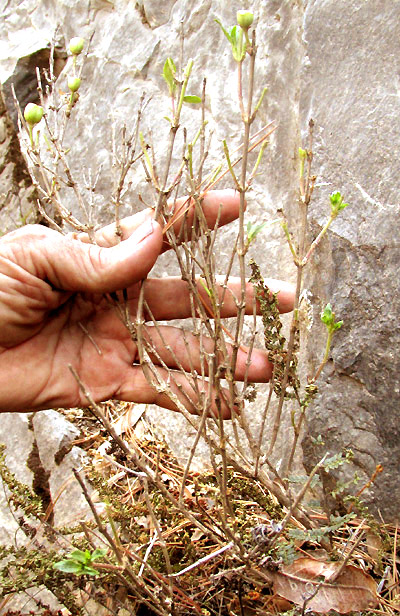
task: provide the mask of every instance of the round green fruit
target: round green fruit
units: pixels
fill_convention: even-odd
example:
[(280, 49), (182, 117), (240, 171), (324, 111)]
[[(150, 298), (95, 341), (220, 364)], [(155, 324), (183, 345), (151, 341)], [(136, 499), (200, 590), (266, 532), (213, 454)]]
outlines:
[(254, 19), (254, 15), (250, 12), (245, 10), (241, 10), (237, 11), (237, 22), (240, 27), (245, 30), (249, 30), (248, 29), (252, 24)]
[(81, 79), (77, 77), (70, 77), (72, 78), (68, 78), (68, 88), (69, 88), (71, 92), (76, 92), (79, 88), (81, 84)]
[(73, 55), (78, 55), (82, 52), (84, 45), (84, 39), (80, 37), (75, 37), (70, 40), (69, 47), (70, 50)]
[(24, 117), (26, 121), (29, 125), (33, 126), (39, 123), (43, 117), (44, 111), (42, 107), (36, 104), (32, 103), (28, 103), (24, 111)]

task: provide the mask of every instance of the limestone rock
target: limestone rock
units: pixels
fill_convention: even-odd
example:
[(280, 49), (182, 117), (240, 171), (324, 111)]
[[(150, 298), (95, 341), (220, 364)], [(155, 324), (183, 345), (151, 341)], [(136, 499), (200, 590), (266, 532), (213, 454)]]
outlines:
[[(5, 453), (6, 464), (11, 472), (15, 475), (17, 480), (27, 485), (31, 485), (33, 477), (33, 473), (26, 465), (27, 460), (32, 448), (33, 438), (32, 432), (29, 428), (29, 416), (26, 414), (3, 413), (1, 416), (0, 433), (0, 443), (4, 444), (6, 448)], [(20, 542), (22, 539), (22, 532), (18, 532), (19, 527), (17, 522), (9, 508), (7, 499), (8, 493), (3, 488), (0, 492), (0, 544), (13, 544), (16, 537)]]
[(2, 89), (0, 84), (0, 215), (1, 233), (11, 230), (23, 224), (25, 219), (36, 220), (36, 202), (38, 195), (32, 184), (25, 161), (22, 155), (19, 140), (4, 101)]
[[(385, 467), (382, 476), (378, 477), (369, 499), (371, 508), (392, 520), (398, 519), (400, 488), (398, 477), (400, 465), (400, 434), (398, 416), (400, 401), (399, 317), (400, 305), (398, 266), (400, 255), (397, 178), (400, 172), (397, 58), (400, 50), (400, 26), (397, 6), (388, 0), (381, 3), (354, 1), (339, 4), (329, 1), (308, 3), (305, 14), (305, 33), (307, 58), (303, 72), (302, 101), (302, 118), (312, 117), (315, 122), (314, 167), (324, 185), (318, 189), (311, 213), (314, 237), (329, 213), (328, 193), (339, 189), (350, 204), (335, 223), (314, 260), (308, 281), (313, 296), (316, 322), (323, 305), (330, 301), (339, 319), (344, 319), (344, 325), (335, 338), (330, 364), (325, 370), (316, 403), (309, 409), (308, 428), (310, 436), (322, 435), (328, 450), (333, 453), (344, 447), (350, 447), (355, 453), (354, 467), (346, 470), (349, 479), (356, 468), (365, 484), (379, 463)], [(320, 327), (311, 331), (309, 343), (310, 374), (322, 358), (316, 353), (325, 335)], [(306, 447), (308, 465), (312, 464), (323, 452), (314, 450), (307, 438)]]
[(73, 441), (80, 435), (79, 430), (59, 413), (53, 410), (39, 412), (35, 414), (33, 420), (34, 433), (40, 458), (40, 466), (42, 473), (47, 476), (50, 502), (54, 505), (54, 516), (52, 520), (55, 526), (71, 526), (77, 523), (80, 519), (84, 519), (88, 512), (88, 506), (85, 500), (81, 489), (72, 472), (73, 468), (79, 470), (84, 463), (85, 458), (82, 450), (78, 447), (73, 445)]

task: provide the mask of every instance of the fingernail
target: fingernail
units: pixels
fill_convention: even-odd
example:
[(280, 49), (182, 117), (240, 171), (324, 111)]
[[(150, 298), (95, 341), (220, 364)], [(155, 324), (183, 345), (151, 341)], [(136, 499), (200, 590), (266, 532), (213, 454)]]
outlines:
[(154, 230), (154, 221), (151, 219), (149, 219), (135, 230), (131, 237), (131, 240), (138, 244), (144, 240), (152, 234)]

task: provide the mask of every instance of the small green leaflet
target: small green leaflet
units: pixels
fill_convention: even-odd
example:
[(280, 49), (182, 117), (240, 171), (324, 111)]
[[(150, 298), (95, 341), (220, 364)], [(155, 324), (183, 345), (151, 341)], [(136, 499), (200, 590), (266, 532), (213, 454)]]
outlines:
[[(224, 27), (221, 22), (218, 18), (213, 19), (221, 28), (226, 37), (231, 44), (235, 43), (236, 39), (236, 26), (234, 26), (231, 30), (231, 32), (228, 32)], [(232, 34), (232, 32), (234, 28), (234, 32)]]
[(249, 221), (247, 224), (247, 238), (249, 243), (253, 242), (256, 237), (261, 230), (267, 225), (267, 222), (259, 223), (253, 223)]
[(331, 210), (333, 214), (334, 214), (336, 215), (350, 204), (343, 202), (343, 198), (340, 192), (336, 191), (330, 195)]
[(174, 61), (169, 56), (164, 63), (163, 72), (163, 76), (168, 86), (169, 90), (171, 96), (173, 96), (176, 90), (176, 67)]
[(183, 101), (184, 99), (184, 102), (192, 104), (197, 104), (202, 102), (202, 101), (201, 97), (193, 95), (185, 95)]
[(56, 562), (52, 567), (65, 573), (73, 573), (77, 575), (91, 575), (96, 576), (100, 574), (97, 570), (90, 566), (94, 561), (104, 557), (107, 552), (107, 549), (101, 549), (97, 548), (91, 554), (89, 550), (84, 551), (77, 549), (73, 550), (70, 554), (68, 554), (66, 559)]
[(239, 34), (236, 24), (228, 31), (226, 30), (219, 19), (215, 18), (214, 20), (221, 28), (224, 34), (230, 43), (231, 44), (233, 56), (236, 61), (241, 62), (246, 54), (246, 44), (243, 44), (243, 32), (241, 28), (239, 28)]
[(332, 310), (332, 306), (329, 302), (325, 307), (321, 314), (321, 320), (326, 326), (328, 330), (332, 332), (340, 329), (343, 324), (342, 320), (335, 323), (335, 314)]

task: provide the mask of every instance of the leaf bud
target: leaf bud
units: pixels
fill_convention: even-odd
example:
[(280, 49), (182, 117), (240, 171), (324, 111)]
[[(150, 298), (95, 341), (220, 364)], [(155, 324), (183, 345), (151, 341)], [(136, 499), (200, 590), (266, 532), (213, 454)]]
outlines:
[(42, 107), (36, 104), (32, 103), (28, 103), (24, 111), (24, 117), (27, 123), (31, 126), (38, 124), (41, 120), (43, 116), (44, 111)]
[(68, 87), (72, 93), (77, 92), (81, 84), (81, 79), (77, 77), (69, 77), (68, 80)]
[(237, 22), (240, 27), (244, 30), (248, 30), (249, 28), (252, 24), (254, 19), (254, 14), (249, 11), (244, 10), (241, 10), (237, 11)]
[(78, 55), (82, 52), (84, 45), (84, 39), (80, 37), (75, 37), (70, 40), (69, 47), (70, 50), (73, 55)]

